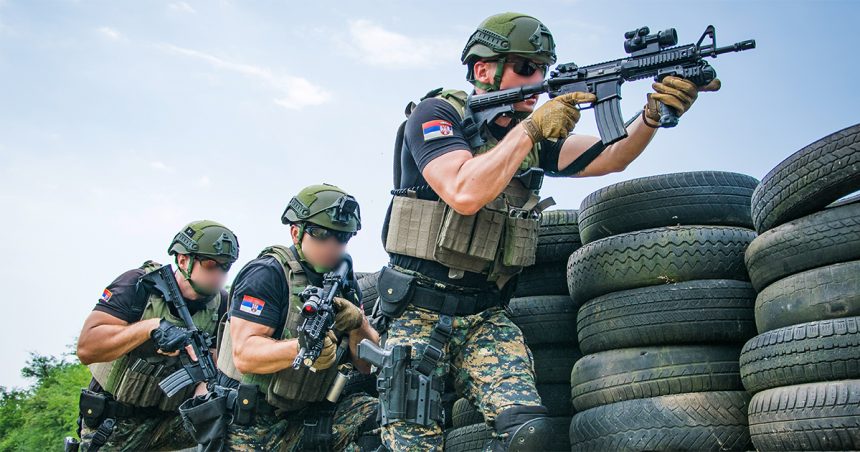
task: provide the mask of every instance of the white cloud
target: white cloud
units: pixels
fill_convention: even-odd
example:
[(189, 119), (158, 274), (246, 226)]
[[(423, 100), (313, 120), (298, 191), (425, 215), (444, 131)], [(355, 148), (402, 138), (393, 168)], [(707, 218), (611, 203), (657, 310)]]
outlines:
[(425, 38), (413, 37), (387, 30), (369, 20), (354, 20), (349, 22), (348, 32), (349, 36), (348, 41), (343, 44), (354, 58), (372, 65), (378, 66), (402, 68), (415, 68), (430, 67), (459, 57), (459, 42), (451, 39), (441, 38)]
[(207, 188), (211, 186), (211, 181), (209, 177), (207, 176), (203, 176), (199, 178), (198, 178), (196, 182), (196, 185), (200, 188)]
[(150, 162), (150, 167), (155, 170), (160, 171), (172, 173), (175, 172), (175, 168), (167, 165), (160, 161), (152, 161), (154, 162)]
[(110, 40), (114, 40), (114, 41), (122, 39), (122, 34), (115, 29), (107, 26), (104, 26), (97, 29), (97, 32), (101, 34), (105, 38)]
[(304, 78), (285, 74), (275, 74), (269, 69), (264, 67), (240, 63), (232, 62), (210, 54), (169, 44), (160, 44), (162, 49), (168, 52), (204, 61), (216, 68), (237, 73), (262, 82), (281, 94), (274, 99), (275, 103), (285, 108), (297, 110), (305, 107), (323, 104), (331, 100), (331, 93)]
[(196, 14), (197, 12), (191, 5), (183, 1), (169, 3), (168, 8), (172, 11), (185, 13)]

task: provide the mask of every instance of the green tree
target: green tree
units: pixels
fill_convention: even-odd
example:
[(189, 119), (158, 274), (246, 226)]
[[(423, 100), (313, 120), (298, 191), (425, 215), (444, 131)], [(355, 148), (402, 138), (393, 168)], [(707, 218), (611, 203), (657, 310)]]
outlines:
[(0, 452), (11, 451), (31, 451), (54, 450), (60, 447), (65, 436), (76, 436), (78, 409), (78, 399), (81, 388), (87, 386), (91, 377), (88, 369), (69, 354), (62, 357), (48, 356), (31, 353), (30, 358), (21, 372), (23, 376), (34, 380), (33, 385), (27, 389), (20, 389), (0, 387)]

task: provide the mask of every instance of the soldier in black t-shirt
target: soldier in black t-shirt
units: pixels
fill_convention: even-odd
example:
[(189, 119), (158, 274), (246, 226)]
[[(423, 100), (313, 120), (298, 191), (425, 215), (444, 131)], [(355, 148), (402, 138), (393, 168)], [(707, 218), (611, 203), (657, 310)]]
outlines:
[[(88, 365), (93, 376), (90, 386), (81, 394), (81, 450), (155, 450), (193, 447), (197, 444), (184, 430), (177, 412), (178, 405), (194, 394), (207, 391), (204, 383), (189, 386), (172, 397), (167, 397), (157, 384), (181, 366), (178, 355), (188, 342), (189, 333), (174, 306), (164, 300), (162, 294), (139, 282), (142, 276), (162, 266), (152, 261), (147, 261), (139, 268), (124, 272), (103, 290), (101, 297), (84, 324), (78, 341), (77, 354), (82, 363)], [(227, 310), (228, 297), (223, 288), (228, 270), (238, 257), (239, 247), (235, 234), (219, 223), (206, 220), (189, 223), (175, 236), (168, 249), (178, 267), (175, 273), (176, 281), (196, 328), (214, 337), (219, 319)]]

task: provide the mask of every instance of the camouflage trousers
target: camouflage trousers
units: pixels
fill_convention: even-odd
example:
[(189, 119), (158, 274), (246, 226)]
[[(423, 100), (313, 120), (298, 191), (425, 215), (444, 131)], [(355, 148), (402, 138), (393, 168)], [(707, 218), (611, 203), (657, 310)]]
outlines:
[[(458, 395), (467, 398), (484, 413), (487, 422), (492, 426), (497, 414), (514, 405), (533, 406), (541, 405), (541, 399), (536, 389), (532, 354), (526, 345), (521, 331), (508, 317), (502, 308), (498, 306), (474, 315), (454, 317), (453, 333), (446, 346), (443, 357), (435, 371), (437, 376), (452, 377)], [(389, 325), (386, 347), (403, 344), (412, 346), (413, 361), (419, 360), (429, 342), (429, 337), (439, 318), (438, 313), (419, 308), (409, 307), (400, 318), (393, 319)], [(382, 443), (391, 451), (415, 451), (442, 450), (444, 438), (441, 425), (426, 426), (398, 420), (382, 428)]]
[[(196, 443), (184, 429), (178, 413), (165, 413), (160, 416), (136, 416), (129, 418), (117, 420), (113, 433), (109, 436), (107, 443), (101, 447), (99, 451), (139, 451), (143, 450), (152, 451), (175, 450), (197, 446)], [(80, 435), (81, 439), (80, 450), (84, 452), (89, 451), (91, 447), (91, 442), (96, 430), (83, 423)]]
[[(303, 431), (302, 419), (294, 416), (280, 417), (272, 415), (256, 416), (255, 423), (247, 427), (233, 424), (228, 427), (227, 445), (229, 450), (242, 451), (300, 451)], [(375, 419), (378, 407), (378, 399), (364, 394), (351, 394), (342, 398), (337, 404), (333, 419), (333, 451), (359, 451), (360, 449), (356, 442), (363, 433), (362, 428), (369, 419)]]

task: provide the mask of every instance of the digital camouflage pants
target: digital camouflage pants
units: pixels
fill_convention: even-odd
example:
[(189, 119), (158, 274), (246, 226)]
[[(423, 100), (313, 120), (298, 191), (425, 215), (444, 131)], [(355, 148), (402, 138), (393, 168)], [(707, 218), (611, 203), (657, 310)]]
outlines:
[[(474, 315), (454, 317), (452, 336), (446, 346), (444, 357), (437, 367), (436, 376), (452, 376), (457, 394), (468, 399), (484, 413), (487, 422), (492, 425), (497, 415), (504, 410), (514, 405), (533, 406), (542, 405), (536, 389), (532, 354), (526, 345), (521, 331), (508, 317), (502, 308), (498, 307)], [(412, 345), (413, 362), (419, 360), (429, 341), (430, 334), (438, 320), (438, 314), (431, 311), (410, 306), (401, 317), (392, 320), (389, 325), (386, 347), (397, 345)], [(442, 450), (444, 437), (441, 425), (426, 426), (398, 420), (382, 428), (382, 442), (391, 451), (415, 451)]]
[[(113, 433), (109, 436), (107, 443), (101, 447), (99, 451), (156, 451), (177, 450), (192, 447), (196, 447), (196, 443), (184, 429), (178, 413), (166, 413), (160, 416), (136, 416), (129, 418), (117, 420)], [(80, 451), (85, 452), (91, 450), (91, 442), (96, 429), (90, 428), (82, 424)]]
[[(300, 420), (282, 418), (271, 415), (256, 416), (254, 424), (247, 426), (232, 425), (228, 427), (228, 435), (227, 444), (230, 450), (243, 451), (294, 451), (301, 450), (301, 441), (303, 430), (303, 426)], [(363, 432), (361, 428), (368, 420), (376, 417), (378, 402), (376, 398), (363, 394), (354, 394), (343, 397), (337, 404), (333, 420), (333, 451), (360, 451), (356, 441)]]

